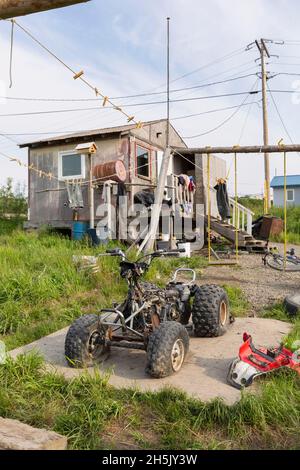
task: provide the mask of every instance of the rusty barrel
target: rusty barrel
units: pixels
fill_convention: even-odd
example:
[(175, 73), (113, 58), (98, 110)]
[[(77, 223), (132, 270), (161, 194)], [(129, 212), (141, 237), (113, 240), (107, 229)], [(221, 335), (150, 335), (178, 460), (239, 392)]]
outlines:
[(111, 161), (100, 164), (95, 166), (93, 172), (95, 178), (103, 181), (108, 180), (112, 180), (118, 182), (125, 182), (127, 174), (125, 166), (122, 160), (114, 160), (116, 161)]

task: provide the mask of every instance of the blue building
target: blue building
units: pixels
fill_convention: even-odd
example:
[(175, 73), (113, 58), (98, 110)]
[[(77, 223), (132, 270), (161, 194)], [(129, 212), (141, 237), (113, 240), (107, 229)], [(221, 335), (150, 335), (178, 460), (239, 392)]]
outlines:
[[(289, 205), (300, 206), (300, 175), (287, 175), (287, 204)], [(273, 188), (273, 202), (275, 207), (284, 207), (284, 176), (275, 176), (271, 182), (271, 188)]]

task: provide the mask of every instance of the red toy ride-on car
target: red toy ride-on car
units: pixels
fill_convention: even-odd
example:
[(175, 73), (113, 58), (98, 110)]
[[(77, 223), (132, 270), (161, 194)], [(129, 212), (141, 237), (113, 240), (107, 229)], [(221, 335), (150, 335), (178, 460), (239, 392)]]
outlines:
[(239, 389), (250, 386), (252, 384), (255, 377), (271, 372), (283, 367), (287, 367), (296, 370), (300, 375), (300, 348), (298, 351), (294, 352), (282, 346), (268, 349), (266, 348), (255, 348), (252, 341), (252, 337), (245, 332), (243, 335), (243, 343), (240, 348), (239, 353), (239, 357), (231, 363), (227, 377), (227, 380), (229, 384)]

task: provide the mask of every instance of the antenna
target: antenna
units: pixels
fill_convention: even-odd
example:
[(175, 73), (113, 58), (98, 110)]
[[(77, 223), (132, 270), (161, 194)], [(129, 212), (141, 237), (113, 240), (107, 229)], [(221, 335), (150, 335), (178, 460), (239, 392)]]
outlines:
[(168, 149), (170, 141), (169, 136), (170, 138), (170, 17), (167, 17), (167, 121), (166, 142), (166, 146)]

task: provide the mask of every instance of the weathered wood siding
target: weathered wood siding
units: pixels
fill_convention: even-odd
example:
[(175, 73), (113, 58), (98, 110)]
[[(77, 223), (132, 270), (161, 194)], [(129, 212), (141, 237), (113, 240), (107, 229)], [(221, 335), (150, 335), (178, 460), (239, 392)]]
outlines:
[[(33, 164), (37, 168), (46, 172), (50, 172), (56, 177), (51, 180), (42, 178), (35, 172), (30, 172), (29, 179), (29, 191), (30, 225), (51, 224), (58, 227), (71, 227), (73, 211), (68, 206), (68, 199), (65, 181), (57, 181), (59, 152), (74, 150), (80, 139), (76, 143), (72, 142), (64, 145), (46, 144), (29, 150), (29, 164)], [(166, 122), (161, 122), (146, 126), (142, 129), (135, 129), (128, 135), (110, 138), (105, 135), (101, 138), (93, 139), (98, 147), (97, 153), (93, 157), (93, 166), (106, 162), (119, 159), (123, 160), (128, 174), (127, 182), (138, 183), (155, 183), (157, 170), (156, 163), (156, 151), (164, 148), (165, 142)], [(147, 179), (136, 176), (136, 162), (135, 147), (137, 143), (151, 150), (151, 179)], [(79, 219), (85, 221), (89, 221), (89, 210), (88, 189), (87, 185), (83, 186), (84, 209), (79, 209)], [(183, 142), (171, 127), (170, 132), (170, 141), (172, 146), (184, 146)], [(102, 188), (95, 189), (95, 210), (102, 201)], [(89, 180), (89, 159), (86, 155), (86, 179)], [(141, 186), (135, 190), (141, 190)]]

